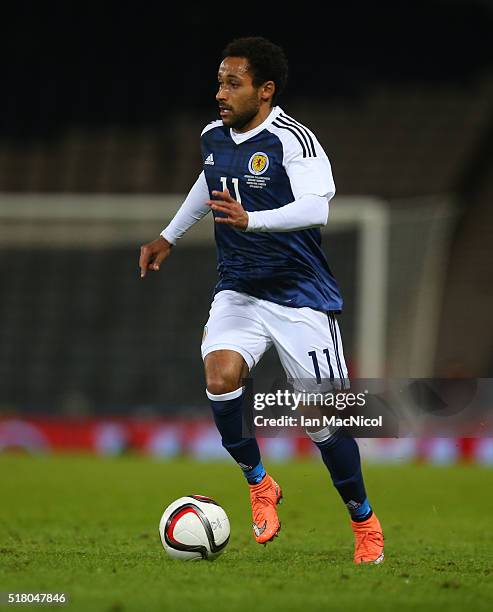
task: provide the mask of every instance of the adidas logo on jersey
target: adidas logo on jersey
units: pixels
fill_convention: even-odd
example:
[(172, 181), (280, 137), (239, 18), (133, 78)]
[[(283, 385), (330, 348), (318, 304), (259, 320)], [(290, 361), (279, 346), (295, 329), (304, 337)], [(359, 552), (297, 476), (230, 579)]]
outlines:
[(205, 159), (204, 164), (210, 165), (214, 165), (213, 153), (212, 153)]

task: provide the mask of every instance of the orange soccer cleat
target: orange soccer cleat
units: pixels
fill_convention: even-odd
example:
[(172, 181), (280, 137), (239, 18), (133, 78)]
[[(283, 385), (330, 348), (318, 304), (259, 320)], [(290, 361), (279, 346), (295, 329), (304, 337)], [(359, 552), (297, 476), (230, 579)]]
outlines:
[(355, 542), (354, 563), (359, 564), (365, 563), (372, 564), (381, 564), (384, 560), (384, 554), (383, 550), (384, 544), (384, 539), (381, 526), (379, 521), (375, 514), (372, 514), (370, 518), (362, 522), (351, 521), (351, 525), (355, 536)]
[(282, 492), (280, 486), (267, 474), (260, 483), (253, 485), (249, 485), (252, 510), (254, 536), (257, 542), (261, 544), (265, 544), (277, 536), (281, 527), (275, 506), (282, 501)]

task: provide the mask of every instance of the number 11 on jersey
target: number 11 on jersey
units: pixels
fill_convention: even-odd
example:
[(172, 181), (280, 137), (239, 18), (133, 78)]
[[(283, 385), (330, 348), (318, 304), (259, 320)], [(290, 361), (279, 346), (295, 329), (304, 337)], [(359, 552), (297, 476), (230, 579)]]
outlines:
[[(231, 178), (234, 188), (236, 201), (241, 204), (241, 197), (239, 191), (239, 179), (237, 178)], [(221, 182), (223, 191), (226, 189), (228, 189), (227, 184), (227, 177), (220, 177)]]

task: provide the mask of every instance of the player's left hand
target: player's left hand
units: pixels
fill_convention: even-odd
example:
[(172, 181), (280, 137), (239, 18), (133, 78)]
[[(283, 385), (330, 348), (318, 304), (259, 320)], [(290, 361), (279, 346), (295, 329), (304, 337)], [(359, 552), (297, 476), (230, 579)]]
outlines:
[(212, 195), (219, 199), (209, 200), (205, 203), (210, 206), (212, 210), (223, 213), (227, 216), (223, 217), (215, 216), (215, 222), (218, 223), (227, 224), (240, 230), (245, 231), (248, 225), (248, 214), (243, 208), (241, 204), (232, 198), (227, 188), (223, 191), (212, 191)]

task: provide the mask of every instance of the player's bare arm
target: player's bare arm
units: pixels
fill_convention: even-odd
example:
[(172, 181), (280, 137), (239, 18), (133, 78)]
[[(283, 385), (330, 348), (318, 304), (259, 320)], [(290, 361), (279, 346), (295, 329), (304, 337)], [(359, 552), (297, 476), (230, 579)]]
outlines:
[(239, 202), (234, 199), (230, 194), (228, 189), (221, 191), (212, 191), (212, 195), (219, 199), (209, 200), (205, 203), (211, 207), (213, 211), (224, 213), (226, 217), (215, 216), (215, 221), (216, 223), (229, 225), (241, 231), (245, 231), (248, 225), (248, 214)]
[(173, 245), (169, 243), (166, 239), (161, 236), (153, 241), (142, 246), (141, 247), (139, 263), (141, 279), (145, 277), (148, 270), (159, 271), (161, 263), (169, 256)]

